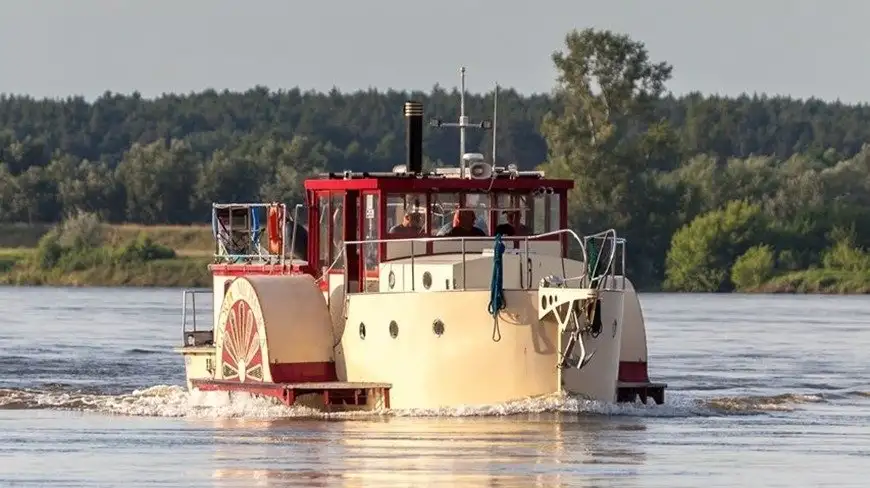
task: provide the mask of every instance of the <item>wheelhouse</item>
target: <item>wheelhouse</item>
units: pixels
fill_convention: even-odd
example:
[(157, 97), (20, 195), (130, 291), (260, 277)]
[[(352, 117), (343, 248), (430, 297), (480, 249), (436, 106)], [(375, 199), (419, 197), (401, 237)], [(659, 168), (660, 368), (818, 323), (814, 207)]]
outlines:
[[(500, 234), (508, 248), (566, 257), (568, 252), (567, 234), (558, 231), (567, 228), (567, 192), (574, 186), (571, 180), (545, 179), (541, 172), (519, 172), (514, 169), (492, 168), (485, 178), (461, 178), (452, 169), (442, 169), (427, 173), (331, 173), (305, 181), (308, 215), (308, 239), (307, 262), (309, 272), (317, 277), (332, 273), (347, 273), (348, 282), (361, 282), (360, 277), (372, 278), (377, 276), (379, 264), (397, 259), (438, 254), (480, 252), (493, 247), (493, 236)], [(456, 232), (465, 216), (466, 232)]]

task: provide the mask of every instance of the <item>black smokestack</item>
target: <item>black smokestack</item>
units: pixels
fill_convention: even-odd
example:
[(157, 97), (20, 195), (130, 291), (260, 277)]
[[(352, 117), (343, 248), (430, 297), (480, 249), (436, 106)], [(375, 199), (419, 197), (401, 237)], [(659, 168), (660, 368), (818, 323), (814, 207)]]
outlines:
[(406, 171), (409, 173), (422, 173), (422, 155), (423, 107), (422, 103), (414, 101), (406, 101), (404, 107), (404, 113), (406, 120), (406, 148), (407, 152), (406, 163)]

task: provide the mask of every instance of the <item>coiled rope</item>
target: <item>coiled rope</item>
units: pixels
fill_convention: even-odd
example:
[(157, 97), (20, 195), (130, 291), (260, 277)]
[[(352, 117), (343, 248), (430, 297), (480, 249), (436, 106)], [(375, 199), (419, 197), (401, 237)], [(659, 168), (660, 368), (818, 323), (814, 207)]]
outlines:
[(490, 300), (488, 306), (488, 311), (493, 317), (494, 321), (492, 338), (494, 342), (500, 342), (501, 336), (498, 320), (498, 315), (500, 311), (506, 308), (506, 303), (503, 286), (503, 256), (505, 249), (501, 234), (496, 234), (494, 244), (493, 267), (490, 294)]

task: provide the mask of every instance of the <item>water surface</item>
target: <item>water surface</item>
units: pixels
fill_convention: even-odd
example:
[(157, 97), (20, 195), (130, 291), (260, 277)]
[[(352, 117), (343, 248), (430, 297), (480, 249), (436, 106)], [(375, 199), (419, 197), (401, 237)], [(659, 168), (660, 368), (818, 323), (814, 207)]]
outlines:
[[(0, 288), (0, 302), (7, 311), (0, 338), (0, 486), (250, 487), (255, 486), (610, 486), (629, 487), (798, 486), (863, 487), (870, 472), (870, 384), (866, 351), (870, 350), (870, 332), (863, 318), (870, 310), (870, 297), (721, 295), (641, 295), (648, 326), (651, 376), (670, 385), (665, 406), (605, 405), (559, 396), (483, 407), (422, 412), (398, 412), (326, 416), (304, 408), (287, 408), (266, 402), (184, 392), (182, 360), (170, 350), (180, 342), (180, 291), (155, 289)], [(202, 310), (201, 319), (207, 321), (211, 311)]]

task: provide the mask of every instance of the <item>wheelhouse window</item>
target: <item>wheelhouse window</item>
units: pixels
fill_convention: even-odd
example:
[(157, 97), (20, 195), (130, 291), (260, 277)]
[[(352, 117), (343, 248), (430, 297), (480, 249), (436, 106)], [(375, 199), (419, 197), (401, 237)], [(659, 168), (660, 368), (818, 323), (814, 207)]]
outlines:
[(495, 231), (504, 235), (523, 236), (528, 236), (536, 234), (535, 233), (532, 205), (533, 201), (528, 194), (508, 193), (499, 193), (495, 195), (495, 206), (493, 209), (493, 219), (496, 224)]
[(428, 228), (426, 207), (427, 203), (427, 195), (423, 193), (416, 193), (412, 194), (391, 194), (387, 196), (386, 211), (386, 225), (388, 238), (411, 238), (426, 235), (426, 229)]
[(318, 193), (316, 197), (318, 211), (317, 215), (318, 233), (318, 258), (322, 270), (326, 270), (330, 267), (339, 268), (344, 267), (343, 242), (343, 205), (344, 193), (323, 191)]
[(474, 219), (473, 223), (474, 227), (483, 231), (484, 235), (489, 235), (491, 216), (491, 194), (487, 193), (470, 193), (465, 195), (465, 203), (464, 208), (474, 213)]
[(436, 193), (432, 193), (431, 198), (431, 207), (432, 221), (431, 234), (436, 237), (457, 236), (483, 236), (488, 235), (489, 194)]
[(318, 235), (319, 249), (319, 260), (322, 267), (328, 267), (331, 261), (330, 254), (330, 221), (329, 217), (330, 213), (329, 206), (330, 208), (329, 193), (321, 193), (317, 196), (318, 208), (318, 224), (319, 231)]
[(345, 260), (344, 254), (343, 224), (344, 224), (343, 215), (343, 204), (344, 194), (332, 192), (331, 199), (330, 215), (332, 228), (331, 239), (332, 248), (331, 251), (332, 261), (328, 262), (335, 268), (343, 268)]
[(545, 191), (536, 191), (533, 195), (534, 227), (537, 233), (545, 233), (560, 230), (560, 195), (549, 190)]
[(430, 203), (431, 223), (430, 232), (432, 236), (444, 236), (452, 229), (454, 214), (459, 207), (460, 203), (460, 195), (457, 193), (432, 193)]
[[(379, 239), (380, 211), (380, 199), (378, 193), (366, 193), (362, 195), (364, 212), (363, 219), (360, 233), (363, 241), (375, 241)], [(379, 244), (376, 242), (367, 242), (362, 245), (362, 251), (364, 259), (364, 274), (366, 286), (366, 290), (375, 292), (378, 288), (378, 280)]]

